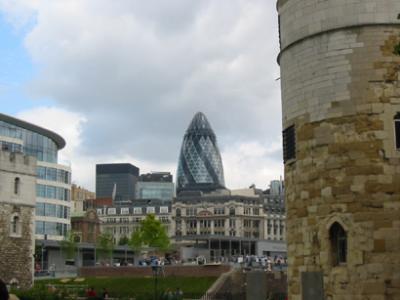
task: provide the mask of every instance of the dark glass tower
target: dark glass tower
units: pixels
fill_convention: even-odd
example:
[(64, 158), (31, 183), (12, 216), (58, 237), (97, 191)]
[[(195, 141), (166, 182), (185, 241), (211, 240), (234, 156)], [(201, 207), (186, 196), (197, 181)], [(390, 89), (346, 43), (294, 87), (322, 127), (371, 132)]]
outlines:
[(177, 177), (177, 192), (188, 191), (209, 191), (226, 188), (225, 187), (222, 161), (217, 144), (216, 137), (204, 113), (198, 112), (194, 117), (185, 133), (182, 145), (178, 164)]

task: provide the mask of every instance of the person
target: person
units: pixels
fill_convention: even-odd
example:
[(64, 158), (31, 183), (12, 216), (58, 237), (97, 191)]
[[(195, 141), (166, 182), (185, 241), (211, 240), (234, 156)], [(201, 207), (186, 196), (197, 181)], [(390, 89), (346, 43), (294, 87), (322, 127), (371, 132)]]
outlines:
[(86, 295), (88, 299), (93, 298), (97, 296), (96, 292), (93, 287), (91, 287), (87, 290)]
[(109, 298), (109, 294), (106, 288), (103, 288), (102, 297), (102, 299), (108, 299)]
[(183, 291), (178, 287), (177, 286), (175, 293), (175, 299), (179, 300), (183, 299)]

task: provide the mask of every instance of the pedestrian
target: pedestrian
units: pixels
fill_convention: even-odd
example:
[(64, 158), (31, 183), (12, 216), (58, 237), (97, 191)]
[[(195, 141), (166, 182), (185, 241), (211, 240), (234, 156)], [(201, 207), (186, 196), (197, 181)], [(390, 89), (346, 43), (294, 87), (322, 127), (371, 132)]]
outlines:
[(9, 300), (9, 295), (7, 287), (3, 281), (3, 280), (0, 279), (0, 300)]
[(102, 299), (108, 299), (109, 298), (109, 294), (106, 288), (103, 288), (102, 297)]
[(87, 290), (86, 295), (88, 299), (96, 298), (95, 297), (97, 296), (96, 292), (93, 287), (91, 287)]
[(183, 291), (178, 287), (177, 286), (175, 293), (175, 299), (180, 300), (184, 299), (183, 298)]

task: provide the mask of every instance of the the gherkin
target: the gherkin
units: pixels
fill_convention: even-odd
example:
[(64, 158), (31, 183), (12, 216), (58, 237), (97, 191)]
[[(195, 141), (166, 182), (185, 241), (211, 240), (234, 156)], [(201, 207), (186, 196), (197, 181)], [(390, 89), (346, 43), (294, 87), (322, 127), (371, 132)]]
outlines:
[(177, 173), (177, 192), (186, 191), (210, 191), (225, 188), (222, 160), (220, 154), (217, 144), (216, 137), (206, 117), (202, 112), (197, 112), (193, 118), (184, 136), (179, 159)]

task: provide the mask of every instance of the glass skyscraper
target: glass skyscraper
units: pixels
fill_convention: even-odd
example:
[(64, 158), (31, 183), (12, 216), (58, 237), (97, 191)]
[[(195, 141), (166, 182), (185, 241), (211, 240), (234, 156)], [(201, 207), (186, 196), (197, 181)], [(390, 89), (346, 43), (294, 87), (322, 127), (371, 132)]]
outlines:
[(37, 158), (36, 215), (35, 233), (37, 239), (49, 239), (60, 240), (66, 235), (70, 228), (71, 171), (69, 166), (58, 164), (58, 151), (65, 146), (65, 142), (63, 138), (55, 133), (35, 125), (0, 113), (0, 146), (3, 151), (20, 152)]
[(223, 168), (222, 162), (215, 135), (204, 113), (198, 112), (193, 118), (184, 136), (179, 159), (177, 173), (177, 192), (186, 191), (211, 191), (225, 188)]

